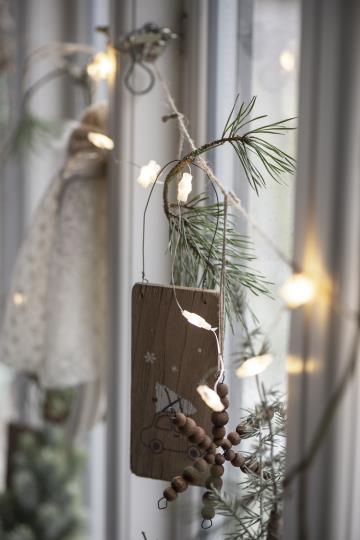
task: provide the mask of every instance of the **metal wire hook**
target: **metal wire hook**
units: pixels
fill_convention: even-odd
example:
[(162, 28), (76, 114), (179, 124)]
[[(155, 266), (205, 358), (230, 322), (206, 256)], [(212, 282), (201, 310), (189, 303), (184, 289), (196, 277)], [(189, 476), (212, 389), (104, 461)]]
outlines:
[[(155, 82), (155, 76), (153, 72), (150, 67), (146, 66), (144, 63), (135, 61), (134, 57), (125, 75), (124, 79), (124, 83), (127, 89), (134, 95), (143, 95), (151, 91), (154, 86)], [(137, 65), (143, 69), (147, 73), (149, 77), (149, 81), (145, 88), (141, 89), (136, 89), (131, 83), (131, 78), (133, 74), (135, 69), (135, 65)]]

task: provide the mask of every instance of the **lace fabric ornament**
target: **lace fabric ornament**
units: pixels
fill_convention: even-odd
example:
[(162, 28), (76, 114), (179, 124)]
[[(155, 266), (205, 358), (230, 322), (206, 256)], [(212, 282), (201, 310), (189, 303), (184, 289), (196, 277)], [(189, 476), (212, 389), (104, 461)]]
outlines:
[(60, 387), (85, 383), (102, 378), (107, 351), (107, 335), (108, 313), (107, 297), (108, 275), (107, 250), (107, 206), (106, 151), (95, 147), (87, 140), (88, 131), (106, 131), (107, 106), (99, 104), (86, 110), (80, 124), (71, 134), (68, 149), (68, 159), (62, 171), (51, 183), (36, 213), (20, 252), (14, 269), (11, 288), (6, 307), (0, 341), (0, 358), (2, 362), (18, 370), (36, 374), (43, 387)]

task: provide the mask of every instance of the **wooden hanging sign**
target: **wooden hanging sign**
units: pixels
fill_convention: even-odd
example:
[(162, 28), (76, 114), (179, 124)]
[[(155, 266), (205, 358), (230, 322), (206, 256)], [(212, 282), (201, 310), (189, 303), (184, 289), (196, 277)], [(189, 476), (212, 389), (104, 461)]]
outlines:
[(181, 435), (170, 419), (171, 410), (181, 411), (190, 416), (211, 435), (211, 411), (202, 400), (196, 390), (197, 386), (206, 379), (208, 384), (214, 384), (217, 368), (217, 346), (213, 333), (192, 325), (183, 316), (176, 302), (177, 298), (182, 308), (201, 316), (214, 327), (218, 327), (218, 311), (219, 295), (216, 291), (179, 287), (175, 288), (176, 296), (172, 287), (138, 283), (134, 285), (132, 293), (132, 378), (131, 401), (132, 410), (131, 421), (131, 471), (137, 475), (157, 479), (170, 480), (201, 455), (196, 445), (191, 445), (185, 437)]

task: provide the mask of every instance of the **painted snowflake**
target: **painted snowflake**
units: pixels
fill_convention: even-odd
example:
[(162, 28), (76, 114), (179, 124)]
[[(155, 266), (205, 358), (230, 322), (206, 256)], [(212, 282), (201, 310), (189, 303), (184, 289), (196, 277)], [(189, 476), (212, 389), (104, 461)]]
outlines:
[(146, 364), (147, 363), (154, 364), (154, 363), (156, 360), (156, 355), (152, 352), (147, 351), (144, 356), (144, 360)]

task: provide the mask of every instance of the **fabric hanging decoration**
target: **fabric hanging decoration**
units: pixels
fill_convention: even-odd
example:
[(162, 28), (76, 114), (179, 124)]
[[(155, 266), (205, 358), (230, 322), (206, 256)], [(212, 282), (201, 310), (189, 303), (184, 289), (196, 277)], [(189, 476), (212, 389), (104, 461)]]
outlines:
[(11, 289), (8, 297), (0, 339), (0, 358), (2, 362), (18, 370), (36, 375), (41, 385), (46, 388), (72, 386), (91, 384), (97, 387), (103, 381), (107, 354), (108, 305), (107, 298), (108, 276), (107, 248), (108, 244), (106, 163), (108, 151), (91, 143), (88, 137), (89, 132), (106, 133), (108, 109), (106, 104), (98, 104), (86, 110), (79, 124), (72, 132), (69, 140), (67, 160), (63, 169), (51, 183), (34, 217), (18, 257), (13, 274)]

